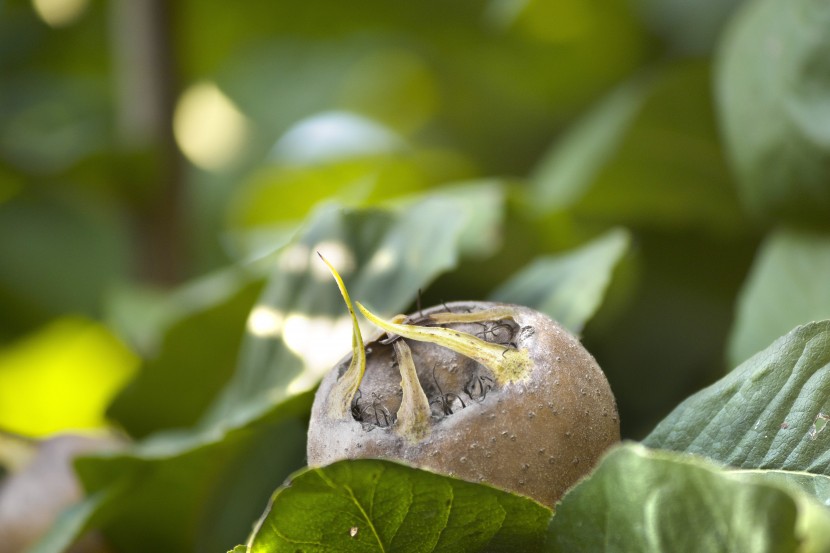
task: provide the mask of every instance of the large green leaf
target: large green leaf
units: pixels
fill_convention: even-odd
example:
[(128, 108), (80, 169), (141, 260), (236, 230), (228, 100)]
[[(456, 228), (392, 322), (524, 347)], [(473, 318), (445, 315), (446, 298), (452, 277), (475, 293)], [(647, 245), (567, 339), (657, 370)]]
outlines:
[(643, 442), (649, 446), (702, 455), (736, 467), (775, 469), (813, 473), (830, 476), (830, 449), (827, 445), (830, 435), (826, 424), (830, 417), (830, 346), (830, 321), (821, 321), (800, 326), (748, 360), (719, 381), (687, 399), (662, 421)]
[(615, 91), (550, 151), (535, 175), (532, 202), (539, 198), (544, 200), (542, 207), (553, 208), (567, 207), (582, 215), (632, 226), (674, 230), (691, 228), (704, 229), (717, 235), (733, 235), (743, 232), (744, 225), (738, 203), (721, 150), (710, 92), (709, 66), (701, 62), (684, 62), (660, 67)]
[(730, 157), (739, 178), (741, 196), (746, 206), (756, 213), (778, 220), (785, 219), (796, 224), (813, 223), (827, 226), (830, 221), (830, 104), (828, 97), (830, 83), (830, 3), (813, 0), (753, 0), (740, 10), (720, 49), (716, 85), (720, 114)]
[(550, 524), (546, 552), (607, 552), (724, 552), (751, 551), (755, 553), (814, 552), (827, 551), (830, 546), (830, 513), (812, 498), (788, 487), (779, 487), (742, 472), (735, 473), (700, 458), (668, 452), (649, 450), (634, 443), (618, 447), (605, 457), (592, 475), (572, 489), (561, 501)]
[(736, 317), (729, 343), (729, 361), (736, 365), (797, 325), (817, 320), (830, 319), (830, 235), (779, 229), (770, 235), (760, 249), (752, 271), (745, 284), (738, 301)]
[(615, 229), (573, 251), (538, 258), (493, 292), (491, 299), (529, 306), (545, 313), (573, 332), (578, 334), (597, 310), (611, 278), (615, 266), (627, 250), (630, 239), (629, 235), (624, 229)]
[(538, 550), (544, 539), (544, 531), (551, 514), (550, 510), (532, 500), (482, 485), (467, 482), (379, 460), (340, 461), (324, 468), (308, 469), (292, 477), (290, 483), (277, 491), (249, 543), (249, 552), (260, 553), (293, 550), (308, 552), (339, 551), (452, 552)]

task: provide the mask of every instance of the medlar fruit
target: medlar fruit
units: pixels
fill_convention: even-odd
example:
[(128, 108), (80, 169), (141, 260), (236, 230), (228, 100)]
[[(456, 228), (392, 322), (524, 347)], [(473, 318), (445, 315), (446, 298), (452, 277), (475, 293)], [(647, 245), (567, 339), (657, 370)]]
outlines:
[(353, 354), (342, 360), (323, 380), (315, 396), (308, 436), (308, 465), (323, 466), (342, 459), (377, 458), (390, 460), (474, 482), (481, 482), (530, 497), (550, 506), (595, 465), (600, 455), (620, 438), (616, 403), (603, 372), (577, 339), (546, 315), (524, 306), (486, 302), (453, 302), (384, 321), (357, 304), (366, 318), (385, 332), (364, 345), (351, 302), (338, 274), (332, 269), (354, 321)]

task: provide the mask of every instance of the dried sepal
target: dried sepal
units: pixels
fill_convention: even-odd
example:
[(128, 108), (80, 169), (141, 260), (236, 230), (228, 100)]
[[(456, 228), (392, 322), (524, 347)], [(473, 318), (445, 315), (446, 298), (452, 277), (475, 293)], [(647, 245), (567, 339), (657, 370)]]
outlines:
[(467, 323), (472, 323), (494, 321), (505, 319), (513, 319), (515, 316), (515, 308), (508, 305), (504, 305), (482, 310), (463, 313), (458, 313), (450, 311), (430, 314), (428, 318), (438, 324)]
[(353, 328), (352, 345), (352, 357), (349, 367), (335, 385), (330, 396), (329, 415), (341, 419), (351, 415), (351, 407), (364, 375), (366, 366), (366, 355), (363, 340), (354, 308), (344, 282), (335, 268), (323, 255), (317, 252), (322, 261), (326, 264), (334, 277), (351, 316)]
[(401, 375), (402, 400), (397, 415), (396, 431), (403, 437), (412, 442), (417, 442), (423, 439), (429, 432), (431, 411), (429, 402), (419, 382), (416, 368), (408, 345), (402, 339), (393, 343)]
[(357, 307), (370, 322), (388, 333), (418, 341), (429, 342), (452, 350), (476, 361), (490, 369), (500, 384), (505, 384), (525, 379), (532, 371), (532, 362), (526, 350), (488, 342), (470, 334), (453, 329), (412, 325), (383, 320), (357, 302)]

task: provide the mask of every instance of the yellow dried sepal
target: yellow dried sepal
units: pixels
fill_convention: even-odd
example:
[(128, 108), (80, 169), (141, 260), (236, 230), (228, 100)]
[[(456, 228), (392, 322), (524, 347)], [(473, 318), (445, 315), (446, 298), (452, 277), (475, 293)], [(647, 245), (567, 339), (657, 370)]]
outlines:
[(389, 333), (418, 341), (429, 342), (452, 350), (476, 361), (489, 368), (501, 385), (522, 380), (528, 376), (532, 369), (532, 363), (526, 349), (516, 349), (484, 341), (471, 334), (452, 329), (437, 327), (427, 327), (386, 321), (375, 315), (357, 301), (357, 307), (370, 322)]
[(323, 255), (317, 252), (322, 261), (327, 265), (335, 279), (351, 316), (353, 328), (352, 345), (352, 357), (349, 367), (335, 384), (329, 397), (331, 401), (329, 405), (329, 416), (340, 419), (350, 416), (352, 403), (361, 383), (366, 367), (366, 356), (361, 333), (356, 315), (350, 297), (343, 281), (336, 269)]

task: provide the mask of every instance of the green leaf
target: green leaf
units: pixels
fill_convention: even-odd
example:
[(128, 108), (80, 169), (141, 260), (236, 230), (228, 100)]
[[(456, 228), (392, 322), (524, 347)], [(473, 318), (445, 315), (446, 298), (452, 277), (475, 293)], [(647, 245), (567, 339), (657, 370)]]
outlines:
[[(108, 410), (108, 414), (123, 425), (133, 437), (143, 437), (160, 429), (193, 426), (232, 377), (244, 333), (245, 321), (263, 286), (262, 271), (246, 270), (239, 267), (232, 267), (183, 285), (155, 305), (155, 312), (144, 317), (151, 319), (146, 329), (127, 330), (143, 350), (145, 361), (138, 376), (118, 396)], [(134, 319), (141, 319), (140, 306), (132, 306), (132, 302), (149, 303), (140, 296), (136, 297), (123, 293), (111, 317), (135, 327)]]
[(794, 490), (773, 485), (743, 473), (735, 473), (700, 458), (663, 451), (654, 451), (635, 444), (627, 444), (610, 451), (591, 475), (566, 494), (559, 505), (549, 527), (546, 552), (694, 552), (699, 551), (729, 553), (739, 551), (780, 553), (787, 552), (826, 551), (830, 544), (830, 513), (811, 498)]
[(693, 228), (697, 233), (702, 229), (719, 236), (741, 234), (745, 226), (721, 149), (710, 92), (709, 66), (700, 62), (684, 62), (662, 67), (614, 92), (587, 120), (560, 143), (563, 152), (552, 151), (537, 175), (532, 203), (537, 195), (550, 201), (562, 202), (577, 214), (628, 226), (675, 230)]
[(762, 469), (755, 469), (753, 470), (745, 470), (735, 471), (736, 474), (748, 474), (754, 481), (761, 482), (768, 482), (772, 484), (795, 487), (812, 496), (821, 503), (826, 506), (830, 506), (830, 477), (803, 472)]
[(797, 224), (811, 223), (827, 226), (830, 221), (830, 119), (830, 104), (827, 93), (830, 85), (830, 3), (812, 0), (796, 0), (785, 2), (774, 0), (756, 0), (748, 3), (738, 13), (723, 42), (719, 55), (716, 84), (717, 99), (729, 157), (737, 173), (742, 200), (751, 211), (774, 220), (784, 220)]
[[(66, 523), (55, 526), (38, 545), (37, 553), (63, 553), (65, 546), (86, 530), (101, 529), (115, 550), (127, 552), (214, 550), (227, 549), (245, 538), (253, 521), (260, 515), (272, 490), (303, 463), (305, 454), (306, 417), (312, 401), (312, 394), (304, 394), (286, 402), (244, 427), (230, 430), (218, 436), (214, 433), (173, 432), (159, 433), (141, 442), (128, 452), (76, 459), (76, 471), (91, 498), (106, 498), (99, 500), (89, 500), (67, 515)], [(134, 533), (137, 526), (153, 529), (139, 536)]]
[[(315, 214), (304, 232), (280, 253), (274, 272), (248, 322), (248, 335), (243, 344), (239, 370), (208, 418), (212, 421), (223, 420), (232, 412), (262, 409), (291, 394), (311, 388), (344, 355), (350, 351), (352, 328), (337, 287), (333, 285), (328, 269), (315, 252), (321, 252), (340, 273), (351, 295), (384, 315), (396, 314), (411, 302), (418, 290), (455, 263), (469, 224), (487, 216), (472, 210), (484, 206), (492, 212), (500, 210), (500, 202), (464, 202), (462, 197), (438, 195), (398, 206), (395, 210), (344, 210), (334, 206), (324, 207)], [(492, 239), (492, 233), (482, 233), (478, 238), (480, 244)]]
[(247, 553), (248, 549), (246, 545), (237, 545), (237, 546), (233, 548), (234, 549), (228, 551), (228, 553)]
[(641, 109), (651, 90), (649, 79), (642, 76), (631, 80), (613, 91), (590, 111), (555, 144), (536, 167), (531, 178), (533, 203), (530, 207), (536, 210), (566, 209), (582, 197), (602, 169), (613, 157)]
[(307, 469), (293, 476), (289, 484), (277, 490), (250, 543), (250, 551), (257, 553), (295, 549), (307, 552), (340, 551), (393, 551), (400, 552), (455, 551), (497, 551), (538, 550), (544, 538), (544, 530), (551, 515), (550, 510), (532, 500), (482, 485), (474, 484), (380, 460), (340, 461), (324, 468)]
[(105, 205), (97, 205), (89, 198), (29, 193), (20, 193), (0, 205), (0, 286), (0, 311), (7, 314), (0, 323), (0, 332), (29, 330), (53, 317), (69, 313), (78, 313), (93, 317), (100, 312), (100, 292), (126, 275), (129, 249), (124, 229), (113, 212), (108, 212)]
[(826, 235), (783, 229), (779, 229), (766, 238), (757, 255), (755, 263), (740, 295), (737, 306), (737, 312), (729, 343), (729, 360), (734, 365), (740, 363), (775, 339), (796, 326), (815, 320), (830, 319), (830, 235)]
[(800, 326), (748, 360), (719, 381), (687, 399), (665, 418), (643, 442), (649, 446), (702, 455), (735, 467), (774, 469), (812, 473), (830, 476), (830, 449), (827, 445), (830, 437), (826, 424), (830, 417), (830, 397), (826, 394), (830, 386), (830, 321), (821, 321)]
[(91, 495), (60, 513), (57, 519), (46, 535), (33, 546), (26, 550), (26, 553), (61, 553), (70, 549), (73, 544), (96, 525), (105, 522), (112, 511), (109, 502), (115, 494), (108, 490)]
[(651, 29), (669, 44), (672, 50), (683, 54), (702, 55), (708, 54), (716, 44), (725, 25), (736, 8), (741, 4), (744, 0), (700, 0), (693, 2), (682, 0), (634, 0), (634, 6)]
[(545, 313), (574, 333), (579, 333), (598, 308), (610, 281), (614, 268), (628, 249), (630, 237), (624, 229), (614, 229), (578, 249), (560, 254), (538, 258), (492, 293), (491, 299), (529, 306)]

